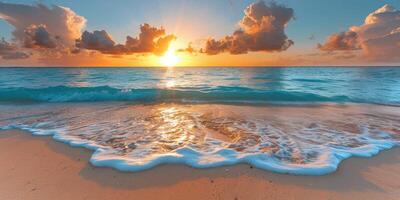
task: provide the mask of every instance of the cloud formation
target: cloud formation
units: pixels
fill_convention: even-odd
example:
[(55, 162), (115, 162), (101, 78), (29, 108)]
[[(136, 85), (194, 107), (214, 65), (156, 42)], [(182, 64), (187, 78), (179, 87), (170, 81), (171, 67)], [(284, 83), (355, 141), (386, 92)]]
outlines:
[(360, 47), (358, 39), (358, 35), (356, 32), (352, 31), (348, 31), (346, 32), (342, 32), (333, 34), (329, 36), (325, 44), (318, 44), (318, 49), (325, 51), (346, 50), (356, 50), (360, 49)]
[[(138, 37), (127, 36), (125, 44), (117, 44), (105, 30), (89, 32), (83, 30), (86, 24), (86, 19), (73, 11), (69, 8), (58, 6), (48, 7), (42, 4), (32, 5), (28, 5), (0, 2), (0, 19), (5, 21), (12, 25), (14, 29), (12, 33), (14, 43), (9, 43), (4, 40), (0, 40), (0, 58), (7, 59), (15, 59), (28, 58), (32, 53), (37, 53), (40, 55), (35, 57), (39, 62), (48, 64), (57, 61), (58, 64), (61, 60), (77, 59), (77, 57), (87, 56), (93, 59), (92, 54), (83, 50), (93, 50), (97, 51), (96, 58), (103, 54), (111, 54), (115, 56), (128, 54), (143, 53), (152, 53), (156, 55), (161, 55), (168, 50), (170, 43), (177, 38), (173, 35), (167, 35), (165, 29), (161, 27), (154, 27), (148, 24), (144, 24), (140, 26), (140, 33)], [(27, 51), (31, 53), (23, 53)]]
[(113, 40), (111, 36), (104, 30), (100, 31), (96, 31), (90, 32), (86, 31), (82, 34), (81, 38), (76, 41), (76, 47), (80, 49), (96, 50), (106, 54), (123, 54), (146, 53), (153, 53), (157, 55), (161, 55), (168, 50), (169, 44), (177, 37), (173, 35), (166, 35), (165, 29), (161, 27), (162, 28), (153, 27), (146, 23), (140, 26), (140, 35), (136, 38), (127, 35), (125, 44), (117, 44)]
[(11, 60), (12, 59), (25, 59), (29, 57), (29, 54), (19, 51), (18, 52), (18, 48), (13, 44), (9, 43), (6, 41), (5, 42), (4, 38), (0, 40), (0, 57), (3, 59)]
[(105, 30), (99, 31), (95, 30), (97, 31), (91, 32), (93, 33), (86, 31), (82, 33), (81, 39), (77, 40), (76, 41), (76, 47), (86, 49), (92, 50), (96, 50), (107, 53), (108, 52), (115, 51), (115, 43), (112, 39), (111, 37)]
[(349, 30), (343, 33), (339, 33), (329, 36), (327, 41), (323, 44), (318, 44), (318, 49), (325, 51), (356, 50), (360, 49), (365, 58), (377, 61), (400, 61), (400, 11), (389, 5), (384, 5), (384, 6), (369, 14), (362, 25), (350, 27)]
[(56, 38), (51, 35), (48, 31), (45, 25), (38, 25), (40, 26), (35, 25), (31, 25), (25, 29), (24, 47), (29, 48), (56, 48), (57, 44)]
[(210, 55), (214, 55), (225, 52), (229, 52), (231, 54), (244, 54), (253, 51), (262, 51), (269, 52), (278, 51), (283, 51), (289, 48), (289, 47), (295, 43), (287, 37), (285, 33), (285, 28), (294, 15), (294, 10), (278, 4), (274, 2), (269, 3), (267, 6), (263, 0), (248, 6), (244, 12), (245, 15), (239, 23), (240, 28), (231, 35), (226, 36), (219, 40), (209, 38), (201, 52)]
[(0, 2), (0, 18), (6, 21), (14, 27), (13, 35), (15, 40), (23, 43), (27, 40), (30, 47), (54, 48), (55, 46), (54, 38), (59, 38), (58, 44), (69, 47), (74, 46), (75, 39), (80, 37), (82, 29), (83, 29), (86, 23), (86, 19), (83, 17), (76, 14), (75, 12), (68, 8), (60, 6), (53, 6), (50, 8), (42, 4), (34, 5), (28, 5), (5, 3)]

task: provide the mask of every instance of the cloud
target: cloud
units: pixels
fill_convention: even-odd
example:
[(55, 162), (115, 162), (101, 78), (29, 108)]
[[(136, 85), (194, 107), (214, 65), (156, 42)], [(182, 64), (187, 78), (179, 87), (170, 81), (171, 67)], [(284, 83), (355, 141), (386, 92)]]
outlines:
[(29, 54), (20, 51), (19, 52), (17, 48), (14, 44), (8, 43), (6, 40), (5, 42), (4, 38), (0, 40), (0, 57), (3, 59), (11, 60), (12, 59), (25, 59), (29, 57)]
[(56, 48), (57, 44), (57, 39), (50, 34), (47, 29), (45, 25), (38, 25), (40, 26), (35, 25), (31, 25), (25, 29), (25, 33), (24, 46), (27, 48)]
[(86, 31), (82, 33), (81, 39), (77, 40), (76, 43), (76, 47), (81, 48), (92, 50), (97, 50), (103, 52), (109, 52), (114, 51), (115, 43), (112, 39), (110, 35), (104, 30), (100, 31), (95, 31), (91, 33), (91, 32)]
[[(92, 59), (96, 59), (102, 57), (98, 54), (111, 54), (115, 56), (120, 55), (140, 53), (152, 53), (158, 55), (162, 54), (168, 49), (170, 42), (177, 38), (173, 35), (167, 35), (164, 28), (153, 27), (148, 24), (144, 24), (140, 26), (140, 35), (137, 37), (127, 36), (125, 44), (117, 44), (106, 31), (83, 32), (86, 22), (85, 18), (77, 14), (69, 8), (54, 5), (50, 7), (42, 4), (32, 5), (28, 5), (0, 2), (0, 19), (5, 21), (12, 25), (14, 29), (12, 33), (14, 43), (10, 44), (3, 40), (1, 42), (1, 52), (0, 57), (4, 59), (11, 59), (28, 58), (32, 53), (24, 53), (24, 51), (29, 51), (34, 53), (38, 53), (39, 56), (32, 56), (32, 59), (37, 59), (38, 62), (48, 64), (56, 63), (60, 65), (59, 61), (68, 62), (72, 59), (81, 61), (85, 63)], [(89, 51), (85, 52), (85, 49), (98, 51), (95, 58)]]
[(341, 33), (332, 34), (324, 44), (319, 44), (318, 47), (320, 50), (327, 51), (354, 50), (361, 50), (364, 58), (376, 61), (400, 61), (400, 43), (399, 45), (400, 37), (400, 11), (389, 5), (384, 5), (384, 6), (369, 14), (362, 25), (350, 27), (348, 31)]
[(295, 43), (287, 37), (285, 33), (285, 28), (294, 15), (293, 9), (278, 4), (274, 2), (269, 3), (267, 6), (263, 0), (248, 6), (244, 12), (245, 15), (239, 23), (240, 28), (231, 35), (226, 36), (223, 38), (218, 40), (210, 38), (206, 41), (205, 48), (200, 51), (209, 55), (214, 55), (225, 52), (229, 52), (231, 54), (244, 54), (250, 51), (262, 51), (269, 52), (278, 51), (283, 51), (289, 48), (289, 47)]
[(348, 32), (343, 32), (332, 34), (327, 40), (325, 44), (318, 44), (318, 49), (325, 51), (346, 50), (356, 50), (360, 49), (360, 47), (358, 39), (358, 35), (356, 32), (352, 31), (346, 31)]
[(81, 38), (76, 41), (76, 47), (81, 49), (96, 50), (101, 52), (105, 54), (124, 54), (147, 53), (153, 53), (157, 55), (161, 55), (168, 50), (169, 44), (177, 37), (173, 35), (166, 35), (165, 29), (161, 27), (162, 28), (153, 27), (146, 23), (140, 26), (140, 32), (139, 37), (135, 38), (127, 35), (125, 44), (117, 44), (113, 40), (111, 36), (104, 30), (100, 31), (96, 31), (90, 32), (86, 31), (82, 34)]
[(24, 43), (27, 37), (31, 39), (35, 47), (39, 46), (44, 47), (54, 48), (55, 43), (53, 43), (54, 40), (49, 38), (59, 38), (59, 44), (68, 47), (74, 46), (75, 42), (75, 39), (80, 37), (82, 29), (83, 29), (86, 23), (86, 19), (83, 17), (76, 14), (75, 12), (68, 8), (59, 6), (53, 6), (50, 8), (42, 4), (34, 5), (28, 5), (5, 3), (0, 2), (0, 17), (6, 21), (14, 27), (13, 35), (15, 40)]
[(30, 5), (7, 3), (0, 2), (0, 19), (4, 20), (14, 27), (12, 34), (14, 43), (12, 45), (15, 50), (13, 54), (8, 53), (4, 58), (9, 59), (26, 58), (30, 55), (22, 52), (31, 49), (30, 52), (37, 53), (40, 55), (33, 58), (37, 58), (39, 62), (43, 62), (47, 59), (55, 59), (67, 56), (70, 54), (72, 48), (75, 48), (75, 40), (80, 37), (82, 29), (83, 29), (86, 23), (86, 19), (83, 17), (78, 15), (70, 9), (65, 7), (57, 6), (48, 7), (42, 4)]
[(172, 35), (166, 35), (165, 29), (161, 27), (162, 28), (159, 28), (153, 27), (146, 23), (140, 26), (140, 28), (141, 32), (139, 36), (139, 38), (133, 38), (129, 36), (127, 38), (126, 45), (125, 45), (129, 52), (134, 53), (144, 53), (153, 52), (157, 54), (161, 54), (168, 50), (168, 49), (170, 42), (176, 39), (176, 36)]
[(194, 54), (198, 52), (198, 50), (194, 49), (192, 45), (192, 43), (189, 43), (187, 47), (186, 48), (178, 49), (177, 52), (184, 53)]

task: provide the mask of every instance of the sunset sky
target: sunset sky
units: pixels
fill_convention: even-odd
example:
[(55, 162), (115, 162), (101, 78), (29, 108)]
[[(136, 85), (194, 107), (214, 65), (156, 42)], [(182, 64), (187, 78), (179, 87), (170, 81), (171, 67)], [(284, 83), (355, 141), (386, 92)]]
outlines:
[(369, 65), (400, 65), (400, 0), (336, 0), (332, 1), (298, 0), (260, 1), (218, 0), (167, 0), (136, 1), (128, 0), (111, 1), (107, 0), (89, 1), (45, 0), (41, 1), (19, 0), (0, 1), (0, 39), (0, 62), (0, 66), (163, 66), (169, 64), (179, 66), (270, 66)]

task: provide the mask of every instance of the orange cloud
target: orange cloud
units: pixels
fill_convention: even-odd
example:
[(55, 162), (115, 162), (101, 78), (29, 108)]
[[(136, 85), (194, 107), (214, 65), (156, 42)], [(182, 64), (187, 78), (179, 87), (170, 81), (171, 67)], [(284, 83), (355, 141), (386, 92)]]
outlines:
[(295, 43), (287, 37), (284, 31), (287, 24), (293, 18), (294, 12), (292, 8), (287, 8), (274, 2), (266, 5), (264, 1), (260, 1), (252, 4), (246, 8), (244, 17), (239, 23), (240, 29), (235, 31), (232, 35), (229, 35), (219, 40), (211, 38), (207, 40), (205, 48), (200, 51), (209, 55), (214, 55), (225, 52), (229, 52), (231, 54), (244, 54), (250, 51), (264, 51), (266, 52), (283, 51), (289, 48), (289, 47)]
[(76, 47), (80, 49), (96, 50), (102, 53), (107, 54), (124, 54), (147, 53), (152, 53), (157, 55), (161, 55), (167, 51), (170, 43), (177, 38), (173, 35), (166, 35), (165, 29), (161, 27), (162, 28), (153, 27), (146, 23), (140, 26), (140, 34), (138, 38), (134, 38), (130, 36), (127, 36), (126, 41), (124, 45), (115, 43), (112, 38), (105, 30), (99, 31), (90, 32), (86, 31), (82, 34), (81, 38), (76, 41)]
[(329, 36), (325, 44), (318, 44), (318, 49), (325, 51), (346, 50), (356, 50), (360, 49), (360, 47), (358, 39), (358, 35), (356, 32), (352, 31), (348, 31), (346, 32), (342, 32), (333, 34)]
[[(122, 61), (116, 62), (115, 55), (124, 55), (150, 53), (156, 55), (160, 55), (167, 51), (170, 43), (177, 38), (173, 35), (167, 35), (164, 28), (153, 27), (148, 24), (144, 24), (140, 26), (140, 33), (138, 37), (127, 36), (125, 44), (116, 44), (111, 37), (106, 31), (82, 32), (86, 24), (86, 19), (68, 8), (60, 6), (56, 6), (48, 7), (42, 4), (32, 5), (26, 5), (0, 2), (0, 19), (4, 20), (14, 27), (12, 34), (14, 43), (9, 43), (4, 40), (0, 40), (0, 58), (5, 59), (18, 59), (27, 58), (34, 59), (41, 63), (51, 65), (65, 65), (65, 63), (76, 65), (80, 65), (84, 63), (87, 65), (95, 65), (112, 62), (127, 65)], [(94, 50), (99, 53), (94, 54), (89, 51), (85, 52), (85, 49), (90, 50)], [(106, 56), (111, 53), (114, 57)]]

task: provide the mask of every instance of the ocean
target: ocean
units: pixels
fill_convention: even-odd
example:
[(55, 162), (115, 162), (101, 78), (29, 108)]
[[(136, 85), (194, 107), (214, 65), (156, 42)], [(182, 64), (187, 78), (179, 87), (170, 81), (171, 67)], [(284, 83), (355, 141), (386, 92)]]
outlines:
[(345, 67), (239, 68), (235, 67), (173, 68), (13, 68), (0, 68), (0, 129), (24, 129), (35, 135), (48, 135), (61, 142), (94, 150), (90, 161), (93, 165), (110, 167), (124, 171), (141, 171), (163, 164), (171, 163), (188, 165), (197, 168), (205, 168), (246, 163), (258, 168), (275, 172), (308, 175), (320, 175), (334, 172), (342, 160), (353, 156), (370, 157), (380, 152), (400, 145), (400, 67)]

